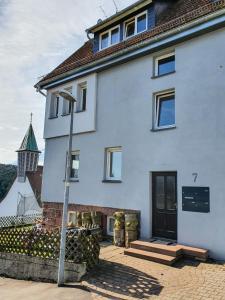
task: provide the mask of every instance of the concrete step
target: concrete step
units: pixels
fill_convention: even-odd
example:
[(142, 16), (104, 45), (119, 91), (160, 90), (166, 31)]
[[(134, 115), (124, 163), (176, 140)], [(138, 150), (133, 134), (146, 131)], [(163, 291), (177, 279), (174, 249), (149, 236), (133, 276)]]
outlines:
[(175, 245), (167, 245), (154, 243), (143, 241), (138, 240), (131, 243), (130, 247), (133, 249), (137, 249), (145, 251), (153, 252), (169, 256), (178, 257), (182, 255), (182, 250), (180, 246)]
[(158, 263), (164, 264), (170, 266), (176, 262), (177, 258), (175, 257), (161, 254), (147, 251), (136, 249), (135, 249), (129, 248), (131, 249), (126, 249), (124, 252), (125, 255), (132, 256), (138, 258), (147, 260), (152, 261)]

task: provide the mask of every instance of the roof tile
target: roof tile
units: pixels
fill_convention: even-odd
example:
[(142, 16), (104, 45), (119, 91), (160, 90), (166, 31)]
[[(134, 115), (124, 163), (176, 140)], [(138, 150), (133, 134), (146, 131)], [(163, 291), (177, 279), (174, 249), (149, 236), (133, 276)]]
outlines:
[(123, 41), (118, 44), (98, 52), (94, 54), (93, 49), (92, 41), (87, 42), (67, 59), (57, 67), (51, 72), (44, 77), (38, 84), (43, 84), (47, 80), (54, 81), (55, 77), (74, 70), (79, 67), (87, 65), (92, 62), (96, 62), (101, 59), (118, 52), (124, 49), (128, 49), (132, 46), (138, 44), (154, 37), (160, 34), (176, 28), (208, 14), (212, 13), (220, 9), (225, 8), (225, 0), (219, 0), (215, 1), (209, 0), (179, 0), (175, 2), (175, 3), (159, 16), (156, 22), (156, 26), (152, 29), (127, 40)]

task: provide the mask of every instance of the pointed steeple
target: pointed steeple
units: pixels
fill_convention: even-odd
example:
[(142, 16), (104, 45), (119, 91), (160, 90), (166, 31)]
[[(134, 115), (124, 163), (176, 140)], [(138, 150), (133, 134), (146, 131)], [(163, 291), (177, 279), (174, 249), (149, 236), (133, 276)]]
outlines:
[(19, 149), (17, 152), (22, 151), (26, 151), (39, 152), (35, 136), (33, 129), (32, 123), (30, 123), (29, 127), (26, 133)]
[(39, 153), (41, 153), (38, 149), (38, 148), (32, 124), (32, 113), (31, 116), (31, 121), (28, 129), (24, 137), (20, 147), (18, 151), (17, 149), (18, 155), (18, 181), (20, 182), (24, 182), (26, 178), (26, 172), (29, 171), (33, 171), (33, 172), (37, 170), (38, 161), (39, 157)]

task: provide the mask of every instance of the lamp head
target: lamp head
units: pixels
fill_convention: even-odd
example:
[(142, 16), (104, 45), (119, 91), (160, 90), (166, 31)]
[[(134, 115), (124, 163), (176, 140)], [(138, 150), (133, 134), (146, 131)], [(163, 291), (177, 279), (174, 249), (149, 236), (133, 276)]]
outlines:
[(57, 93), (63, 98), (68, 101), (72, 102), (76, 102), (76, 100), (74, 96), (70, 93), (68, 91), (62, 90)]

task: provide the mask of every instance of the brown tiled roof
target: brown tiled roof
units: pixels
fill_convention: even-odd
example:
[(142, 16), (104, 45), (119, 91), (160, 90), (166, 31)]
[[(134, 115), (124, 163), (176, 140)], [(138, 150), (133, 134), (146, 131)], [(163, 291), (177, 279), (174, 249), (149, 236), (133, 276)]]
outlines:
[(156, 26), (152, 29), (127, 40), (123, 41), (118, 44), (101, 51), (94, 54), (92, 47), (92, 41), (87, 41), (84, 45), (61, 64), (51, 72), (42, 79), (39, 83), (40, 85), (45, 81), (50, 79), (54, 80), (54, 78), (67, 72), (75, 70), (77, 68), (99, 60), (122, 50), (127, 49), (132, 46), (139, 43), (152, 38), (160, 34), (176, 28), (196, 19), (214, 12), (223, 8), (225, 8), (225, 0), (211, 1), (213, 0), (178, 0), (170, 7), (166, 11), (159, 15), (156, 21)]
[(29, 181), (33, 191), (35, 195), (39, 205), (41, 208), (41, 196), (42, 180), (43, 166), (38, 166), (36, 171), (35, 172), (29, 171), (26, 172), (26, 175)]

